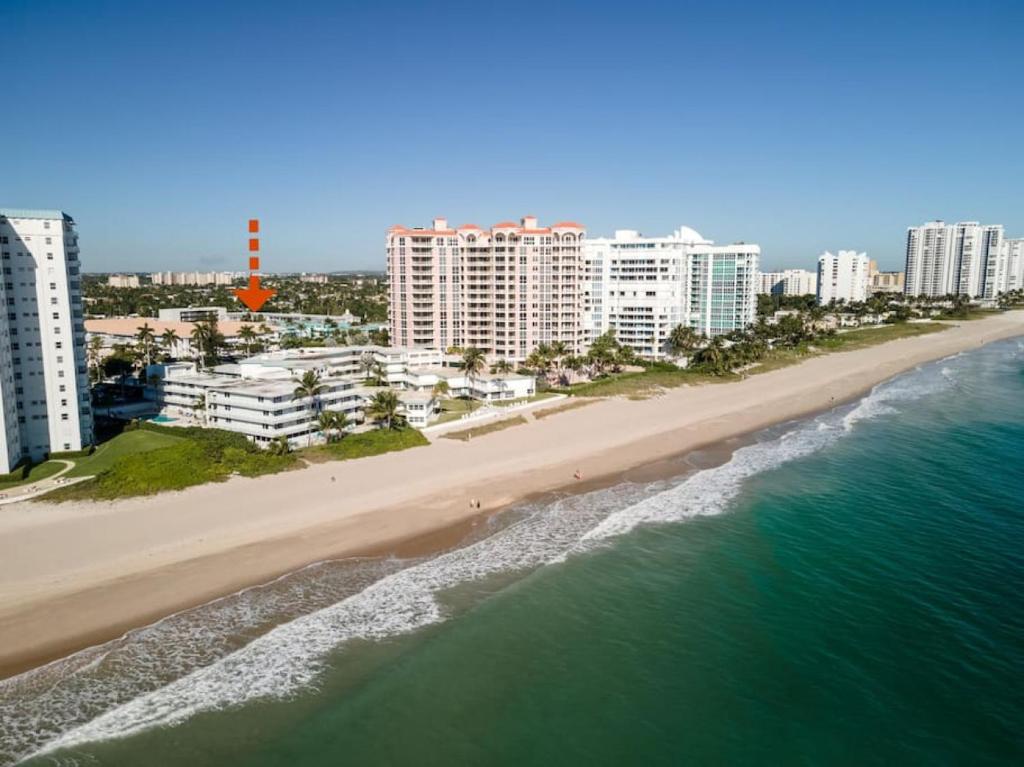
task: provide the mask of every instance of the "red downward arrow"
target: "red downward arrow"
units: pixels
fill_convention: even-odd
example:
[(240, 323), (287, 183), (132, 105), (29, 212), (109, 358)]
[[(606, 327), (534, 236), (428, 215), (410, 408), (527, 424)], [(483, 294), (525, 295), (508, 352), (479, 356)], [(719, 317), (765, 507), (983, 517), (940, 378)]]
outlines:
[(258, 312), (268, 299), (277, 293), (275, 290), (262, 288), (260, 284), (260, 276), (250, 274), (248, 287), (244, 289), (237, 289), (232, 292), (253, 312)]

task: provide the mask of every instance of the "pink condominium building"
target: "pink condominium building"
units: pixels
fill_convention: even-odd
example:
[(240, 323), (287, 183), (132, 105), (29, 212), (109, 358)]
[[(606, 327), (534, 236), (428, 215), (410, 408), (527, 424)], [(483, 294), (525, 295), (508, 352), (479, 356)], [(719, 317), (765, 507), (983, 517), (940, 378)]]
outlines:
[(577, 223), (565, 222), (542, 228), (535, 217), (526, 216), (519, 223), (503, 222), (486, 229), (470, 224), (450, 228), (445, 218), (435, 218), (431, 228), (394, 226), (387, 233), (387, 252), (391, 343), (398, 347), (479, 347), (491, 357), (523, 361), (539, 343), (563, 342), (572, 354), (579, 353), (585, 340), (581, 321), (583, 244), (586, 230)]

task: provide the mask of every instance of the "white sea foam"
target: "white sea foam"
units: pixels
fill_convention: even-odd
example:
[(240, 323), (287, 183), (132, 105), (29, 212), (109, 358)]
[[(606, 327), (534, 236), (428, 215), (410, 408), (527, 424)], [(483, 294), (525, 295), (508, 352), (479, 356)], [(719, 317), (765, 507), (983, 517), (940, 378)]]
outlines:
[[(124, 664), (138, 692), (128, 700), (110, 698), (103, 712), (103, 689), (91, 706), (76, 706), (76, 700), (90, 700), (91, 684), (82, 684), (83, 669), (97, 660), (70, 666), (66, 677), (53, 682), (53, 689), (68, 693), (46, 699), (51, 707), (36, 718), (51, 725), (29, 733), (30, 748), (17, 753), (47, 753), (101, 739), (124, 737), (151, 727), (178, 724), (198, 712), (235, 706), (260, 697), (285, 697), (314, 685), (331, 652), (349, 640), (382, 638), (404, 633), (444, 620), (448, 612), (439, 595), (455, 586), (503, 573), (526, 572), (590, 550), (641, 525), (676, 522), (724, 512), (739, 494), (746, 479), (831, 445), (862, 421), (893, 412), (899, 403), (949, 385), (935, 370), (925, 370), (881, 385), (852, 408), (843, 408), (736, 451), (727, 463), (675, 481), (638, 485), (629, 483), (520, 510), (521, 518), (480, 541), (396, 571), (383, 573), (362, 589), (275, 627), (239, 647), (219, 646), (220, 656), (211, 659), (200, 650), (192, 662), (170, 666), (186, 672), (155, 687), (152, 679), (140, 679), (153, 669), (141, 663), (142, 672), (129, 668), (138, 658)], [(206, 629), (201, 619), (183, 626), (178, 636), (158, 636), (159, 644), (205, 645)], [(240, 625), (258, 626), (258, 619)], [(259, 611), (263, 608), (251, 605), (245, 609)]]

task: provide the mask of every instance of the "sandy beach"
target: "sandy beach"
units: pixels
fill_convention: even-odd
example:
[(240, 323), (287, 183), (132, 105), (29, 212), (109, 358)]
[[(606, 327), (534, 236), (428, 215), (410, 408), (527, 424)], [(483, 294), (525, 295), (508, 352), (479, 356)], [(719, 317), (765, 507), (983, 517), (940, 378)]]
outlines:
[[(578, 469), (587, 483), (815, 412), (862, 395), (878, 383), (917, 365), (1003, 338), (1024, 334), (1024, 312), (1018, 311), (960, 324), (943, 332), (815, 358), (801, 364), (732, 383), (680, 388), (648, 400), (609, 399), (465, 442), (441, 439), (428, 447), (348, 462), (330, 463), (256, 479), (237, 478), (180, 492), (103, 504), (19, 504), (0, 508), (0, 677), (8, 676), (183, 609), (322, 559), (359, 554), (436, 550), (452, 544), (480, 517), (530, 495), (579, 486), (572, 476)], [(480, 499), (481, 509), (472, 508), (471, 499)]]

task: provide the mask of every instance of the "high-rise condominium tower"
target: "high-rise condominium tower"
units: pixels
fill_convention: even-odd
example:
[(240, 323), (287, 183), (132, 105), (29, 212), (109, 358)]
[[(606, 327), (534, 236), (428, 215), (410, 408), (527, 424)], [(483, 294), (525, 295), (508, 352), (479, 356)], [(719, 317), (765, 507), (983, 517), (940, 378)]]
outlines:
[(974, 297), (985, 296), (998, 290), (995, 280), (999, 270), (996, 264), (1003, 251), (1004, 232), (1002, 225), (983, 225), (977, 222), (960, 222), (955, 224), (933, 221), (921, 226), (909, 228), (907, 237), (905, 293), (909, 295), (940, 296), (952, 294)]
[(760, 285), (759, 292), (765, 294), (791, 296), (799, 296), (817, 293), (817, 272), (800, 269), (788, 269), (778, 272), (760, 272)]
[(840, 250), (837, 255), (827, 251), (819, 257), (817, 287), (817, 300), (820, 305), (827, 305), (835, 301), (858, 302), (867, 300), (869, 291), (870, 263), (866, 253), (861, 253), (851, 250)]
[(81, 299), (77, 235), (71, 217), (59, 211), (0, 209), (0, 251), (3, 273), (0, 296), (6, 310), (0, 320), (0, 431), (0, 465), (9, 470), (25, 458), (42, 460), (48, 453), (81, 449), (94, 439), (85, 356), (85, 332)]
[(523, 361), (537, 345), (563, 342), (571, 353), (579, 352), (583, 338), (580, 321), (581, 249), (585, 236), (584, 227), (572, 222), (563, 222), (542, 228), (535, 217), (526, 216), (519, 223), (501, 222), (486, 230), (471, 224), (451, 228), (445, 218), (435, 218), (431, 228), (391, 227), (386, 238), (390, 307), (390, 329), (392, 345), (440, 348), (475, 347), (483, 350), (491, 357)]
[(663, 237), (645, 237), (635, 230), (617, 230), (613, 238), (590, 238), (584, 243), (584, 266), (586, 282), (583, 305), (583, 322), (588, 342), (612, 329), (618, 340), (646, 358), (659, 359), (665, 356), (668, 337), (675, 325), (684, 325), (710, 337), (746, 327), (755, 320), (760, 247), (750, 244), (715, 246), (690, 227), (682, 227), (670, 235)]

